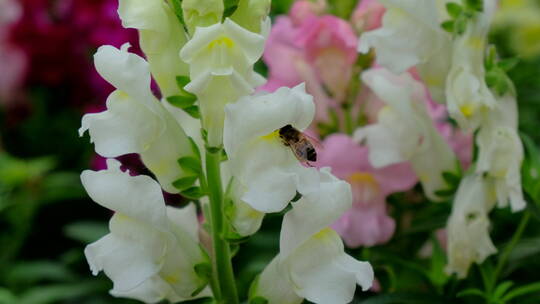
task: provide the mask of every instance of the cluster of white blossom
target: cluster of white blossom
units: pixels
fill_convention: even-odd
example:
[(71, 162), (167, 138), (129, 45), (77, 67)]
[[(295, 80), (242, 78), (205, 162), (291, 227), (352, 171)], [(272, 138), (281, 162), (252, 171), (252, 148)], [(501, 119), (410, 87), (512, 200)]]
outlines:
[(358, 140), (366, 138), (371, 150), (370, 159), (374, 166), (381, 166), (409, 159), (423, 186), (426, 194), (431, 200), (438, 200), (437, 190), (445, 190), (444, 172), (456, 172), (455, 157), (448, 146), (437, 133), (419, 97), (424, 93), (420, 83), (404, 72), (414, 67), (434, 100), (446, 104), (450, 116), (463, 131), (476, 132), (475, 138), (478, 154), (476, 161), (462, 179), (454, 201), (453, 209), (447, 225), (449, 262), (446, 270), (464, 278), (472, 262), (480, 263), (496, 250), (489, 237), (489, 224), (488, 213), (497, 202), (499, 207), (510, 206), (513, 211), (522, 210), (525, 206), (521, 186), (520, 169), (523, 158), (523, 147), (517, 131), (517, 107), (512, 85), (497, 67), (496, 55), (489, 51), (487, 40), (491, 22), (497, 7), (497, 0), (472, 0), (468, 1), (448, 0), (380, 0), (386, 8), (381, 28), (362, 34), (359, 44), (359, 51), (366, 53), (371, 48), (375, 49), (378, 63), (383, 67), (363, 73), (363, 79), (379, 98), (388, 105), (379, 113), (378, 124), (357, 131)]
[[(204, 247), (199, 239), (201, 226), (193, 202), (182, 208), (166, 207), (162, 191), (193, 196), (204, 205), (214, 203), (204, 197), (217, 186), (205, 178), (205, 156), (198, 151), (225, 151), (228, 159), (221, 163), (224, 169), (221, 187), (227, 188), (224, 201), (232, 201), (231, 208), (221, 208), (220, 213), (240, 237), (250, 235), (258, 230), (265, 213), (284, 211), (297, 195), (301, 197), (284, 216), (280, 241), (280, 251), (254, 283), (250, 297), (267, 299), (269, 304), (300, 303), (305, 298), (315, 303), (347, 303), (352, 299), (357, 283), (365, 290), (371, 287), (374, 272), (368, 263), (358, 261), (346, 254), (340, 237), (329, 227), (352, 203), (350, 186), (332, 175), (328, 169), (319, 170), (302, 165), (279, 136), (279, 129), (289, 125), (303, 132), (314, 118), (314, 103), (302, 85), (292, 88), (282, 88), (273, 93), (253, 93), (265, 79), (253, 71), (253, 64), (261, 58), (270, 25), (267, 15), (270, 1), (240, 0), (234, 13), (225, 17), (226, 8), (221, 0), (170, 0), (120, 0), (119, 14), (125, 27), (138, 29), (145, 59), (128, 51), (129, 44), (120, 49), (103, 45), (95, 55), (95, 65), (100, 75), (117, 89), (108, 98), (106, 112), (84, 115), (80, 134), (88, 130), (97, 153), (108, 159), (108, 169), (100, 171), (84, 171), (81, 176), (84, 187), (95, 202), (115, 212), (110, 222), (110, 233), (86, 248), (85, 253), (94, 275), (102, 270), (115, 283), (111, 294), (153, 303), (166, 299), (172, 302), (213, 294), (214, 290), (205, 286), (210, 282), (197, 270), (207, 264), (215, 270), (214, 254), (217, 249)], [(145, 175), (134, 176), (120, 170), (120, 163), (112, 158), (136, 152), (157, 180)], [(421, 122), (410, 126), (417, 137), (431, 130)], [(156, 98), (150, 87), (152, 77), (157, 82), (163, 99)], [(411, 110), (421, 117), (425, 114), (409, 108), (405, 114), (396, 109), (395, 115), (407, 115)], [(428, 166), (425, 159), (418, 157), (419, 171)], [(224, 237), (212, 233), (211, 238)], [(417, 157), (404, 150), (408, 157)], [(387, 136), (394, 136), (389, 128)]]

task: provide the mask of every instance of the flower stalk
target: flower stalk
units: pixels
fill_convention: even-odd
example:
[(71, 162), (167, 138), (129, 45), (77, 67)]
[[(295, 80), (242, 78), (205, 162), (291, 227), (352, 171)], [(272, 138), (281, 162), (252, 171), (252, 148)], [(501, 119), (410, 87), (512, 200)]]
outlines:
[(496, 286), (495, 285), (502, 270), (511, 252), (520, 239), (530, 218), (530, 212), (525, 211), (521, 219), (518, 227), (512, 238), (508, 244), (504, 249), (498, 261), (493, 274), (493, 282), (492, 286)]
[(212, 243), (212, 250), (213, 272), (214, 278), (217, 277), (218, 284), (213, 291), (216, 299), (218, 303), (237, 304), (239, 303), (232, 265), (231, 258), (231, 252), (229, 244), (224, 238), (225, 226), (224, 202), (222, 185), (220, 168), (221, 158), (221, 148), (217, 151), (206, 151), (206, 173), (207, 181), (206, 185), (210, 202), (210, 212)]

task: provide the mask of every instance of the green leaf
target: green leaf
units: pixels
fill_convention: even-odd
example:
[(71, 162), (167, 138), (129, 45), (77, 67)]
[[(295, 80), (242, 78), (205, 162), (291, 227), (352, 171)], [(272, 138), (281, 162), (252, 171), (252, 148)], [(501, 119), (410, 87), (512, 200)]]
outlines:
[(197, 144), (192, 137), (188, 137), (189, 142), (190, 140), (190, 145), (193, 152), (197, 158), (201, 161), (201, 157), (200, 150)]
[(465, 6), (468, 9), (472, 11), (476, 11), (481, 12), (483, 11), (483, 0), (464, 0)]
[(230, 230), (225, 234), (224, 239), (226, 240), (230, 243), (235, 244), (237, 244), (245, 242), (248, 240), (249, 240), (250, 236), (243, 236), (239, 234), (235, 231)]
[(463, 297), (472, 296), (476, 296), (484, 298), (486, 297), (483, 291), (479, 289), (475, 288), (471, 288), (460, 291), (459, 293), (457, 293), (456, 297)]
[(519, 58), (509, 58), (501, 60), (498, 63), (498, 67), (507, 72), (515, 67), (519, 62)]
[(489, 70), (495, 67), (497, 59), (497, 53), (496, 46), (492, 45), (489, 45), (487, 49), (487, 55), (485, 61), (486, 70)]
[(181, 109), (185, 109), (192, 106), (196, 102), (197, 98), (195, 95), (177, 95), (173, 96), (167, 97), (167, 101), (172, 105)]
[(519, 287), (516, 288), (509, 292), (504, 296), (502, 300), (505, 302), (507, 302), (514, 298), (528, 294), (540, 291), (540, 282), (537, 282)]
[(221, 152), (221, 161), (223, 162), (228, 160), (228, 156), (225, 150), (223, 149)]
[(454, 195), (455, 191), (454, 189), (446, 189), (444, 190), (438, 190), (434, 192), (434, 194), (440, 197), (445, 198), (452, 197), (450, 196)]
[(450, 2), (446, 4), (446, 9), (449, 15), (450, 16), (455, 19), (456, 18), (461, 14), (463, 10), (461, 6), (458, 3)]
[(461, 35), (465, 32), (467, 26), (468, 20), (465, 16), (466, 15), (461, 15), (455, 20), (454, 25), (454, 33)]
[(239, 0), (224, 0), (223, 3), (225, 8), (223, 11), (223, 20), (225, 20), (225, 18), (230, 17), (235, 12), (238, 7), (238, 4)]
[(182, 76), (176, 76), (176, 82), (178, 87), (181, 91), (185, 91), (184, 87), (191, 81), (189, 77), (181, 75)]
[(514, 283), (511, 281), (505, 281), (503, 282), (497, 286), (493, 294), (493, 298), (496, 300), (501, 299), (502, 296), (512, 287)]
[(445, 273), (446, 260), (446, 256), (443, 249), (440, 245), (438, 239), (432, 234), (431, 240), (432, 248), (431, 265), (429, 275), (431, 282), (436, 286), (444, 286), (450, 277)]
[(441, 24), (441, 28), (447, 32), (452, 33), (454, 33), (455, 21), (453, 20), (448, 20), (442, 23)]
[(195, 105), (191, 106), (188, 107), (182, 109), (192, 117), (196, 119), (200, 119), (201, 118), (199, 110), (199, 107)]
[(540, 178), (540, 168), (531, 162), (527, 157), (523, 163), (522, 172), (522, 184), (524, 191), (530, 195), (534, 201), (539, 201), (540, 197), (538, 190), (540, 183), (539, 176)]
[(92, 243), (105, 235), (109, 232), (108, 225), (102, 222), (88, 221), (81, 221), (68, 224), (64, 228), (64, 234), (68, 237), (72, 239), (80, 242), (84, 244)]
[(194, 269), (196, 273), (199, 277), (200, 278), (204, 280), (208, 280), (211, 278), (212, 274), (212, 267), (210, 263), (208, 262), (205, 262), (197, 264), (194, 267)]
[(182, 26), (183, 27), (185, 28), (186, 26), (183, 16), (183, 11), (181, 5), (181, 1), (183, 0), (169, 0), (170, 3), (172, 3), (172, 7), (174, 12), (177, 17), (177, 18)]
[(181, 191), (183, 191), (191, 187), (195, 182), (198, 178), (197, 174), (193, 176), (188, 176), (178, 179), (171, 184), (176, 188)]
[(453, 187), (457, 187), (459, 184), (461, 179), (459, 175), (457, 175), (453, 172), (443, 172), (442, 175), (443, 178), (449, 186)]
[(207, 130), (206, 130), (202, 128), (201, 129), (201, 136), (204, 142), (207, 142), (208, 134)]
[(188, 199), (197, 200), (206, 195), (202, 190), (200, 187), (191, 187), (181, 192), (180, 194)]
[(186, 156), (179, 159), (178, 158), (178, 163), (182, 169), (186, 172), (191, 173), (198, 176), (202, 173), (201, 161), (195, 157), (191, 156)]
[(268, 302), (268, 300), (263, 297), (259, 296), (258, 296), (256, 297), (255, 297), (249, 300), (249, 304), (267, 304)]

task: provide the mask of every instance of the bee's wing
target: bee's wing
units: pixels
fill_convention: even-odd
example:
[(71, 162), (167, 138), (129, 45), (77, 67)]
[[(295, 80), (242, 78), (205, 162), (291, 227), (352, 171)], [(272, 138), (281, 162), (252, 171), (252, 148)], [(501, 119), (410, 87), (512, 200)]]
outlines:
[(323, 149), (323, 144), (318, 139), (314, 137), (309, 135), (310, 134), (303, 133), (303, 134), (317, 150), (322, 149)]

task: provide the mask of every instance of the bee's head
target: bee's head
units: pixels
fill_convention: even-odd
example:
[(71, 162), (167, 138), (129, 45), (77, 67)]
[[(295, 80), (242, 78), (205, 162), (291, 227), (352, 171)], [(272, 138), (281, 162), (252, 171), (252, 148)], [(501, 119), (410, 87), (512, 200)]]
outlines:
[(279, 129), (279, 134), (282, 135), (288, 134), (290, 132), (294, 130), (294, 128), (289, 124)]

